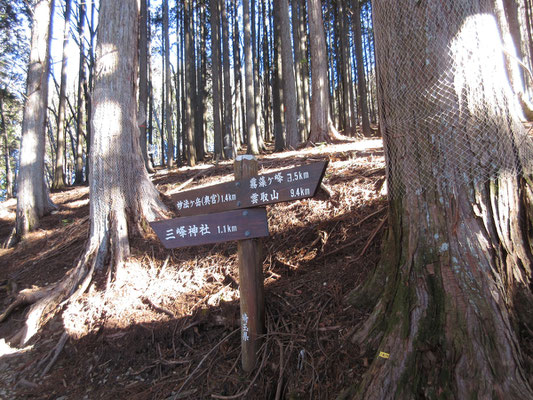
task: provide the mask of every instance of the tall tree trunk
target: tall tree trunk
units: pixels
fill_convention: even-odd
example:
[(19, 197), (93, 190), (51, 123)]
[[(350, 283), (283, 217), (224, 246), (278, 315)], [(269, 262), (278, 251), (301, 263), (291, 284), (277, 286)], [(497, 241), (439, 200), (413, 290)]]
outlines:
[(187, 142), (187, 153), (188, 165), (192, 166), (196, 165), (196, 149), (194, 139), (194, 129), (195, 125), (194, 118), (194, 112), (196, 100), (196, 64), (194, 46), (194, 41), (191, 32), (193, 26), (192, 9), (192, 0), (186, 0), (184, 3), (184, 16), (185, 38), (185, 53), (186, 79), (186, 105), (185, 109), (186, 129), (185, 135)]
[(114, 0), (100, 0), (100, 14), (107, 16), (100, 21), (98, 32), (96, 67), (99, 72), (95, 83), (93, 114), (91, 120), (93, 126), (90, 181), (90, 234), (84, 254), (80, 258), (77, 266), (61, 281), (43, 290), (45, 295), (33, 305), (27, 317), (24, 329), (20, 331), (18, 337), (21, 343), (25, 343), (53, 316), (59, 305), (67, 298), (71, 300), (85, 291), (90, 283), (96, 270), (103, 274), (105, 263), (111, 264), (107, 270), (108, 285), (116, 272), (125, 267), (125, 261), (130, 256), (129, 238), (143, 234), (147, 222), (163, 216), (166, 209), (146, 171), (140, 147), (137, 119), (138, 31), (139, 10), (137, 2), (118, 2)]
[(300, 0), (291, 0), (291, 10), (292, 29), (294, 56), (294, 66), (297, 101), (298, 127), (300, 137), (299, 138), (299, 142), (304, 142), (307, 138), (305, 119), (305, 103), (303, 65), (305, 59), (303, 53), (302, 42), (301, 37), (300, 14), (305, 11), (301, 8)]
[(327, 51), (322, 17), (321, 0), (307, 0), (309, 17), (309, 29), (312, 40), (310, 41), (311, 55), (312, 94), (311, 103), (311, 128), (309, 141), (313, 143), (322, 142), (329, 142), (336, 137), (337, 133), (331, 120), (330, 113), (328, 90), (328, 70)]
[(78, 7), (78, 24), (79, 56), (79, 62), (77, 96), (76, 138), (76, 142), (75, 179), (74, 184), (79, 185), (84, 182), (83, 171), (83, 158), (84, 126), (84, 122), (86, 118), (85, 109), (85, 101), (83, 88), (86, 84), (85, 61), (85, 47), (84, 32), (86, 13), (85, 2), (79, 2)]
[(6, 190), (5, 197), (8, 199), (13, 197), (13, 181), (11, 165), (11, 152), (9, 140), (9, 137), (5, 120), (3, 101), (3, 93), (0, 93), (0, 129), (3, 137), (4, 143), (4, 151), (5, 173), (5, 186)]
[(532, 256), (530, 235), (532, 202), (531, 169), (532, 144), (522, 126), (505, 71), (500, 35), (492, 0), (475, 0), (448, 3), (433, 0), (422, 3), (375, 1), (374, 13), (381, 129), (385, 142), (390, 199), (389, 228), (385, 238), (382, 260), (373, 278), (352, 297), (363, 308), (376, 306), (364, 328), (355, 336), (361, 345), (367, 344), (374, 360), (363, 377), (361, 384), (352, 394), (361, 399), (396, 399), (427, 398), (532, 399), (533, 391), (529, 382), (531, 366), (518, 339), (518, 330), (531, 331), (533, 320), (531, 313)]
[(147, 5), (147, 0), (140, 0), (140, 15), (139, 24), (140, 26), (139, 37), (139, 109), (138, 116), (139, 120), (140, 142), (141, 150), (145, 164), (145, 167), (149, 173), (154, 173), (155, 171), (148, 156), (147, 147), (147, 121), (148, 117), (147, 113), (148, 101), (148, 22), (149, 20), (148, 15), (149, 11)]
[(171, 85), (170, 53), (169, 26), (169, 21), (168, 0), (163, 0), (163, 31), (164, 53), (164, 67), (165, 71), (164, 76), (164, 83), (165, 87), (164, 98), (164, 111), (165, 117), (163, 122), (167, 141), (166, 151), (167, 159), (167, 166), (170, 170), (174, 165), (174, 142), (172, 128), (172, 114), (170, 101)]
[(20, 166), (17, 183), (17, 199), (16, 232), (19, 239), (38, 226), (40, 218), (50, 211), (53, 207), (49, 197), (48, 189), (44, 178), (45, 174), (45, 146), (48, 94), (48, 80), (50, 69), (50, 44), (52, 28), (52, 18), (54, 6), (54, 0), (40, 0), (34, 5), (31, 41), (31, 48), (27, 78), (26, 95), (22, 126), (20, 154)]
[(296, 89), (295, 83), (294, 64), (291, 41), (290, 39), (291, 35), (288, 2), (287, 0), (277, 0), (275, 6), (280, 8), (280, 14), (281, 36), (285, 39), (281, 41), (283, 76), (283, 96), (287, 146), (294, 149), (298, 148), (300, 136), (298, 130), (298, 123)]
[(223, 158), (223, 146), (222, 121), (222, 104), (221, 81), (221, 70), (220, 61), (221, 57), (220, 38), (220, 23), (219, 0), (210, 0), (211, 20), (211, 34), (212, 56), (212, 68), (213, 112), (214, 134), (214, 144), (215, 158)]
[[(90, 117), (92, 114), (92, 97), (94, 85), (95, 52), (95, 41), (97, 32), (96, 15), (96, 7), (95, 0), (86, 0), (87, 10), (90, 8), (90, 21), (89, 28), (90, 36), (88, 52), (89, 63), (88, 72), (88, 78), (84, 87), (84, 93), (86, 109), (86, 143), (87, 145), (86, 154), (89, 155), (90, 151), (92, 132), (92, 127)], [(89, 181), (90, 165), (90, 157), (86, 156), (85, 174), (85, 178), (87, 182)]]
[(340, 43), (341, 66), (340, 71), (341, 69), (343, 92), (343, 108), (344, 130), (344, 134), (350, 136), (354, 136), (356, 124), (355, 123), (352, 91), (353, 82), (352, 77), (352, 67), (350, 54), (349, 35), (349, 31), (347, 17), (348, 16), (346, 4), (346, 0), (338, 0), (338, 16), (339, 27), (338, 34), (341, 38), (336, 42)]
[(254, 111), (256, 119), (256, 131), (258, 147), (260, 151), (264, 149), (264, 145), (261, 127), (261, 115), (262, 105), (260, 99), (259, 64), (258, 47), (257, 43), (259, 35), (257, 33), (257, 21), (256, 0), (250, 0), (250, 35), (253, 69), (253, 79), (254, 101)]
[(204, 116), (206, 108), (206, 102), (207, 94), (205, 89), (207, 78), (207, 59), (206, 54), (207, 30), (206, 26), (207, 22), (206, 13), (206, 5), (204, 0), (199, 5), (199, 28), (200, 32), (199, 49), (197, 53), (197, 57), (199, 60), (199, 70), (197, 78), (197, 94), (195, 114), (195, 128), (194, 137), (196, 150), (196, 154), (198, 161), (203, 161), (205, 158), (204, 135)]
[(66, 133), (65, 123), (66, 111), (65, 109), (66, 103), (67, 67), (68, 57), (67, 51), (68, 47), (70, 31), (71, 0), (65, 0), (65, 15), (64, 13), (65, 22), (63, 36), (63, 46), (61, 72), (59, 95), (58, 114), (57, 136), (56, 157), (52, 187), (56, 189), (64, 188), (65, 184), (65, 155)]
[(239, 146), (248, 141), (247, 140), (245, 114), (244, 88), (242, 76), (242, 68), (239, 38), (240, 34), (238, 14), (238, 8), (237, 4), (238, 0), (234, 0), (233, 3), (234, 16), (233, 33), (233, 43), (234, 65), (234, 79), (236, 87), (236, 118), (239, 128), (236, 136), (239, 137)]
[(263, 74), (264, 77), (263, 82), (263, 117), (265, 129), (265, 140), (270, 141), (272, 137), (271, 122), (272, 109), (271, 104), (271, 81), (270, 50), (269, 36), (267, 32), (268, 19), (267, 15), (270, 2), (263, 3), (262, 12), (263, 29), (262, 44)]
[(286, 147), (283, 118), (283, 95), (282, 80), (281, 39), (281, 27), (280, 23), (281, 19), (280, 15), (281, 9), (279, 7), (273, 6), (274, 42), (274, 57), (273, 80), (273, 111), (274, 129), (275, 151), (283, 151)]
[(359, 5), (360, 0), (352, 0), (354, 33), (355, 49), (356, 58), (357, 80), (358, 103), (359, 111), (362, 122), (362, 133), (365, 137), (369, 137), (372, 133), (370, 127), (367, 99), (366, 83), (364, 66), (363, 55), (361, 20), (360, 6)]
[(223, 69), (224, 91), (224, 139), (223, 141), (225, 158), (229, 159), (234, 157), (236, 154), (233, 142), (232, 93), (230, 74), (229, 33), (228, 19), (227, 14), (225, 0), (221, 0), (221, 5), (222, 29), (223, 36), (222, 40), (223, 44)]
[(250, 154), (259, 154), (259, 144), (258, 142), (255, 100), (254, 89), (254, 72), (252, 48), (252, 40), (250, 18), (250, 9), (248, 0), (244, 0), (243, 5), (244, 40), (245, 66), (245, 80), (246, 102), (246, 120), (248, 144), (247, 152)]

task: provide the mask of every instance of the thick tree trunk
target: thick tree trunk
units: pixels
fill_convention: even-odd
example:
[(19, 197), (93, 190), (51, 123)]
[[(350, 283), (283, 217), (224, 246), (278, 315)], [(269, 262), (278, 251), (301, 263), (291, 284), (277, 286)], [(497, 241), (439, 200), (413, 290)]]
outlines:
[(518, 340), (518, 327), (528, 330), (533, 326), (531, 285), (532, 273), (530, 240), (532, 187), (530, 178), (532, 147), (519, 121), (504, 67), (501, 43), (492, 1), (478, 0), (451, 4), (435, 0), (416, 4), (405, 1), (393, 5), (385, 1), (376, 1), (374, 9), (381, 127), (385, 142), (390, 199), (389, 230), (385, 238), (382, 261), (371, 280), (353, 294), (352, 300), (360, 306), (375, 307), (364, 328), (355, 337), (374, 359), (357, 390), (350, 393), (360, 399), (465, 398), (533, 399), (528, 362)]
[(90, 282), (94, 271), (102, 269), (109, 262), (108, 283), (113, 276), (113, 272), (122, 267), (130, 254), (129, 238), (143, 233), (146, 220), (150, 221), (162, 216), (166, 209), (161, 200), (145, 169), (140, 147), (137, 120), (136, 88), (138, 69), (138, 24), (139, 10), (136, 2), (118, 2), (114, 0), (100, 0), (100, 13), (107, 17), (101, 20), (98, 31), (97, 60), (97, 78), (94, 91), (94, 111), (91, 119), (93, 127), (90, 180), (90, 235), (85, 252), (78, 264), (62, 281), (40, 291), (33, 296), (38, 300), (32, 307), (27, 317), (26, 326), (19, 334), (20, 341), (25, 344), (53, 314), (59, 304), (67, 298), (74, 298), (85, 290)]
[(19, 239), (39, 225), (39, 219), (53, 208), (48, 191), (44, 176), (44, 169), (46, 126), (48, 97), (48, 80), (50, 68), (50, 46), (54, 0), (40, 0), (34, 5), (31, 47), (27, 79), (26, 98), (23, 117), (20, 153), (20, 167), (17, 179), (17, 198), (16, 231)]

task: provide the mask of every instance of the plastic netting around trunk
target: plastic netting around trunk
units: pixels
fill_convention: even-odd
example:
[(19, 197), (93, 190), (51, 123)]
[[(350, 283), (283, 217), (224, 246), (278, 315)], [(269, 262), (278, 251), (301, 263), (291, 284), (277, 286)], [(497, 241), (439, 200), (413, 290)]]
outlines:
[(429, 187), (455, 191), (461, 186), (482, 184), (502, 173), (518, 174), (525, 168), (530, 169), (533, 157), (532, 142), (519, 117), (521, 113), (516, 93), (511, 87), (501, 36), (500, 20), (493, 5), (499, 0), (468, 0), (445, 2), (438, 0), (374, 0), (373, 5), (380, 108), (380, 125), (386, 149), (390, 196), (395, 196), (413, 192), (418, 193)]

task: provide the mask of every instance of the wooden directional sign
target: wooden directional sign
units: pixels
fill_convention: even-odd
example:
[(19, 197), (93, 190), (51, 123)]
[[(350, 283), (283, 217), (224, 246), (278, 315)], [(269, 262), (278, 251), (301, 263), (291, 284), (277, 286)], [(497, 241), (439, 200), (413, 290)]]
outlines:
[(251, 209), (237, 210), (206, 215), (201, 215), (154, 222), (151, 222), (150, 225), (166, 248), (175, 248), (200, 245), (269, 236), (266, 212), (265, 208), (255, 208)]
[(327, 161), (312, 163), (298, 167), (240, 180), (218, 184), (207, 187), (174, 194), (172, 198), (180, 216), (184, 216), (211, 213), (220, 211), (254, 207), (281, 202), (313, 197), (319, 186), (327, 166)]

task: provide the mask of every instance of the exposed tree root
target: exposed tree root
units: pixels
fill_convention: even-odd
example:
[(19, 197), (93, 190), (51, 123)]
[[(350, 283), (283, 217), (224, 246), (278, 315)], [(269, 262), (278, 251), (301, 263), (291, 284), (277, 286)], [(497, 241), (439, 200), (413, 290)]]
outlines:
[(45, 288), (40, 288), (24, 289), (18, 293), (14, 300), (0, 316), (0, 323), (6, 320), (12, 312), (20, 306), (32, 304), (43, 298), (49, 294), (53, 287), (49, 287)]

